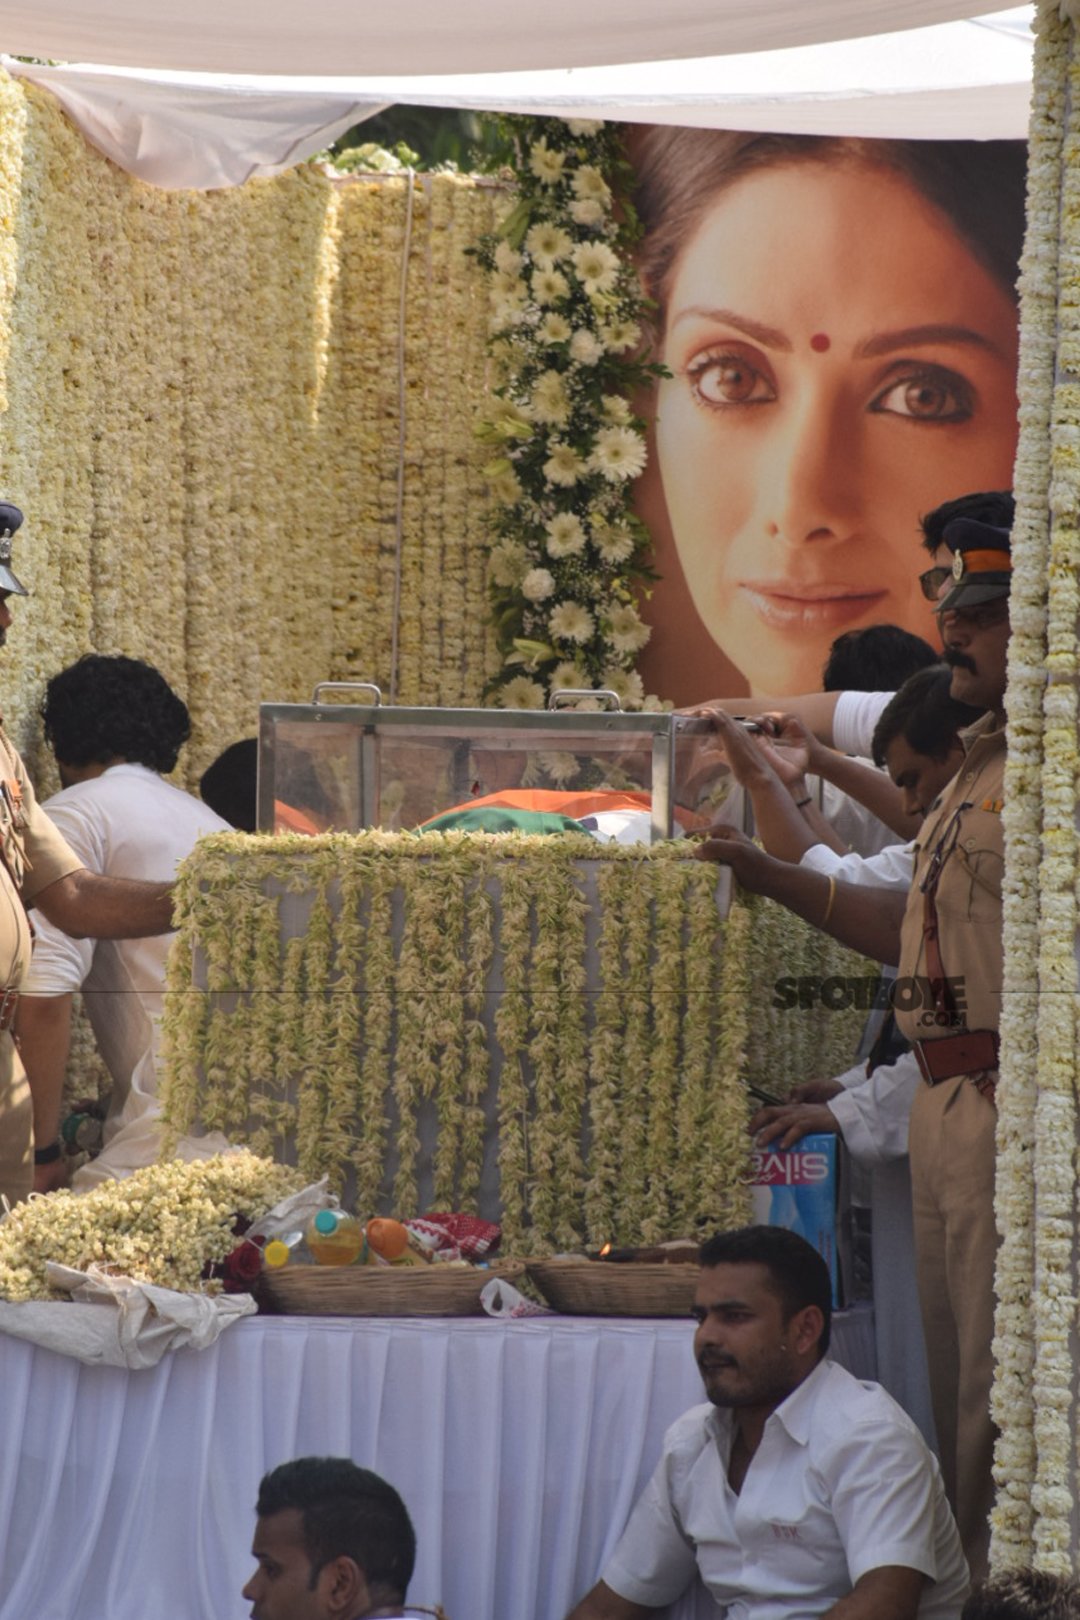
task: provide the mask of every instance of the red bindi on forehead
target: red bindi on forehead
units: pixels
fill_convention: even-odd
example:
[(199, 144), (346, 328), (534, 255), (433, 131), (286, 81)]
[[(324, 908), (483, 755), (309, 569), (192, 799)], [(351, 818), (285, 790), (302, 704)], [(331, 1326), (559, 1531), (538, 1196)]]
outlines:
[(810, 345), (813, 350), (820, 353), (826, 352), (831, 347), (831, 341), (828, 335), (820, 332), (813, 335), (810, 340)]

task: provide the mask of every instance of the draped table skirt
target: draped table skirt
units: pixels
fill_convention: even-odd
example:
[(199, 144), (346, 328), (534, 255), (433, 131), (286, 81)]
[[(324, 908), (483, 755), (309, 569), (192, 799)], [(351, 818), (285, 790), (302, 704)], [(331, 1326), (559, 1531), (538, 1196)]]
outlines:
[[(241, 1620), (250, 1610), (239, 1594), (253, 1567), (249, 1552), (258, 1482), (264, 1471), (297, 1454), (344, 1454), (384, 1475), (402, 1492), (418, 1532), (418, 1564), (409, 1597), (418, 1604), (443, 1603), (450, 1620), (560, 1620), (597, 1577), (658, 1457), (664, 1430), (679, 1413), (703, 1399), (687, 1321), (570, 1318), (423, 1320), (295, 1318), (246, 1318), (207, 1350), (178, 1352), (147, 1372), (91, 1367), (0, 1334), (4, 1414), (0, 1434), (0, 1620)], [(833, 1354), (859, 1376), (873, 1376), (872, 1317), (864, 1308), (835, 1319)], [(670, 1613), (680, 1620), (703, 1620), (717, 1610), (701, 1593), (691, 1593)]]

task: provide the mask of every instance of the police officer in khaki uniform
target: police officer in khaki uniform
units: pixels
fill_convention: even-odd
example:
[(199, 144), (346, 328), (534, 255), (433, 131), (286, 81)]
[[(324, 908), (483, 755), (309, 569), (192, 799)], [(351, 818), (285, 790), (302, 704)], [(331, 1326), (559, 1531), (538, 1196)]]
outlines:
[(909, 1141), (918, 1281), (942, 1470), (975, 1581), (985, 1574), (993, 1489), (991, 1472), (994, 1432), (988, 1412), (993, 1369), (995, 1228), (994, 1197), (998, 1031), (1003, 987), (1002, 890), (1004, 847), (1002, 816), (1006, 742), (1004, 706), (1012, 551), (1008, 531), (968, 517), (948, 524), (943, 537), (954, 555), (953, 584), (938, 604), (946, 660), (952, 668), (951, 696), (989, 712), (961, 737), (966, 754), (962, 768), (932, 807), (915, 841), (915, 870), (902, 926), (899, 980), (916, 980), (931, 993), (912, 996), (910, 1010), (897, 1009), (897, 1022), (915, 1049), (924, 1081), (913, 1103)]
[[(38, 804), (21, 760), (0, 725), (0, 1196), (13, 1203), (28, 1196), (32, 1182), (32, 1113), (29, 1089), (12, 1033), (20, 983), (29, 963), (32, 934), (27, 909), (36, 905), (51, 922), (76, 937), (117, 938), (153, 935), (171, 928), (171, 886), (104, 878), (86, 871)], [(29, 594), (12, 570), (12, 538), (24, 519), (18, 507), (0, 501), (0, 647), (12, 622), (9, 598)]]

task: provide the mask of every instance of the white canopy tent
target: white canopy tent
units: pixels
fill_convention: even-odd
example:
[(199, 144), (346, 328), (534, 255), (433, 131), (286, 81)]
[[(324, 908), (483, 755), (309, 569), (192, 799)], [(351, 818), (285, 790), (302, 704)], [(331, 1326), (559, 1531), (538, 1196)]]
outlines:
[[(33, 6), (0, 2), (0, 44), (29, 53), (130, 63), (141, 53), (142, 66), (36, 66), (3, 58), (8, 70), (49, 87), (90, 140), (121, 166), (158, 187), (213, 188), (279, 172), (326, 146), (352, 125), (394, 103), (791, 132), (939, 138), (1021, 138), (1026, 134), (1031, 70), (1030, 7), (964, 19), (972, 0), (830, 0), (811, 6), (804, 0), (711, 0), (705, 4), (620, 0), (617, 20), (608, 0), (594, 0), (575, 18), (563, 0), (544, 8), (543, 29), (488, 16), (487, 0), (454, 6), (454, 32), (448, 37), (445, 4), (423, 0), (394, 38), (387, 18), (321, 0), (300, 9), (293, 0), (270, 0), (248, 19), (196, 0), (179, 12), (159, 2), (143, 16), (143, 0), (116, 0), (92, 8), (66, 0), (34, 0)], [(340, 68), (361, 58), (380, 77), (340, 77)], [(429, 69), (436, 61), (445, 72), (389, 77), (390, 65)], [(234, 72), (239, 57), (271, 76)], [(781, 38), (797, 42), (778, 49), (756, 48)], [(440, 13), (439, 27), (428, 30), (427, 10)], [(335, 73), (304, 76), (316, 64)], [(837, 37), (857, 25), (859, 38)]]

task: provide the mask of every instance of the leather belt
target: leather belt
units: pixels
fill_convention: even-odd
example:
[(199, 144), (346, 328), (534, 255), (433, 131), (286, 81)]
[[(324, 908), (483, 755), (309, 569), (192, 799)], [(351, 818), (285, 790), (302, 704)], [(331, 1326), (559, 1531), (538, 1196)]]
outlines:
[(936, 1039), (914, 1042), (913, 1047), (923, 1079), (932, 1087), (947, 1079), (996, 1070), (998, 1066), (999, 1036), (994, 1030), (974, 1030)]

